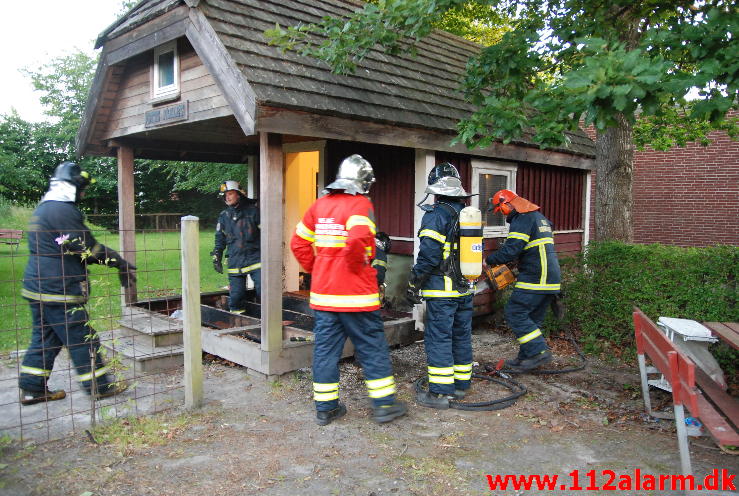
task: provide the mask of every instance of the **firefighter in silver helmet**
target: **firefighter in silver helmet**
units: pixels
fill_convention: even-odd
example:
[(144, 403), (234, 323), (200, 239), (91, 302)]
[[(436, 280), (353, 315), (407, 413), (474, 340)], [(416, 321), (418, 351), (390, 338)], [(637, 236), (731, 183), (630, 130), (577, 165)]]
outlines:
[(261, 294), (260, 227), (260, 214), (255, 200), (248, 198), (237, 181), (229, 180), (221, 184), (220, 192), (224, 197), (227, 208), (220, 213), (216, 227), (214, 250), (211, 252), (214, 268), (218, 273), (223, 273), (222, 259), (224, 255), (228, 258), (228, 265), (227, 269), (230, 290), (229, 301), (229, 311), (236, 313), (243, 313), (246, 309), (247, 276), (251, 276), (258, 300)]
[(355, 356), (362, 366), (366, 384), (373, 408), (372, 418), (379, 423), (386, 423), (405, 414), (407, 406), (396, 399), (396, 388), (380, 311), (380, 301), (376, 271), (370, 266), (375, 252), (375, 239), (376, 229), (372, 202), (367, 195), (375, 179), (371, 164), (359, 155), (353, 155), (342, 161), (335, 181), (326, 187), (328, 193), (314, 202), (297, 225), (291, 240), (291, 250), (305, 271), (311, 273), (310, 304), (315, 313), (313, 364), (313, 385), (317, 424), (326, 425), (346, 414), (346, 408), (339, 400), (339, 361), (347, 336), (356, 348)]
[(50, 181), (49, 189), (33, 212), (27, 232), (30, 256), (25, 269), (21, 294), (29, 303), (33, 322), (31, 342), (23, 358), (19, 375), (20, 400), (23, 405), (64, 399), (65, 390), (49, 390), (47, 384), (56, 357), (63, 346), (67, 348), (72, 362), (76, 368), (82, 389), (89, 394), (95, 394), (96, 399), (112, 396), (126, 389), (125, 383), (117, 383), (99, 353), (100, 341), (88, 324), (89, 316), (84, 306), (89, 296), (89, 285), (87, 267), (91, 262), (118, 269), (121, 286), (127, 287), (135, 282), (135, 267), (110, 248), (98, 243), (84, 222), (84, 217), (77, 205), (84, 195), (84, 189), (95, 180), (75, 162), (63, 162), (56, 169)]
[(462, 399), (471, 385), (472, 364), (471, 327), (473, 307), (471, 290), (459, 267), (459, 213), (465, 206), (465, 201), (469, 196), (463, 187), (458, 171), (452, 164), (445, 162), (434, 167), (429, 174), (425, 194), (435, 196), (435, 203), (421, 206), (424, 212), (419, 233), (420, 243), (416, 262), (411, 271), (407, 293), (407, 300), (411, 305), (420, 303), (422, 297), (426, 302), (426, 311), (424, 344), (427, 356), (428, 390), (417, 393), (417, 401), (423, 406), (439, 409), (449, 408), (449, 399)]

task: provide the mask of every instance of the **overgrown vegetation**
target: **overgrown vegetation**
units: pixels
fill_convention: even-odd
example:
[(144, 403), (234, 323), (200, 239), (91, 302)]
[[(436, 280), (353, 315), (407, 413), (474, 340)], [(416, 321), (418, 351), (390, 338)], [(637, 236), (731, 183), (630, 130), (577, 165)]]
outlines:
[(91, 435), (98, 444), (110, 446), (115, 449), (122, 455), (126, 456), (136, 449), (165, 444), (182, 431), (196, 419), (190, 414), (182, 414), (175, 416), (164, 414), (149, 416), (119, 418), (109, 422), (99, 425), (91, 430)]
[[(716, 246), (701, 248), (687, 248), (659, 245), (639, 245), (616, 242), (591, 243), (584, 255), (563, 262), (564, 286), (568, 324), (580, 332), (580, 338), (587, 351), (603, 351), (607, 342), (615, 349), (633, 348), (633, 326), (631, 315), (634, 306), (638, 306), (654, 321), (660, 316), (666, 316), (704, 321), (739, 321), (737, 282), (739, 274), (739, 246)], [(736, 375), (739, 354), (722, 345), (717, 347), (716, 354), (725, 372), (730, 375)]]

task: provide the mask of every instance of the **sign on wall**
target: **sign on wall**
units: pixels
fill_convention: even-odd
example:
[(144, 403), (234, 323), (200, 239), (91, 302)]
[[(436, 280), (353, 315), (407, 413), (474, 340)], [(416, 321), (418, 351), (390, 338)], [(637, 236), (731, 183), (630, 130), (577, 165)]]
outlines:
[(145, 127), (147, 128), (159, 126), (189, 119), (188, 118), (188, 100), (175, 104), (150, 110), (145, 113)]

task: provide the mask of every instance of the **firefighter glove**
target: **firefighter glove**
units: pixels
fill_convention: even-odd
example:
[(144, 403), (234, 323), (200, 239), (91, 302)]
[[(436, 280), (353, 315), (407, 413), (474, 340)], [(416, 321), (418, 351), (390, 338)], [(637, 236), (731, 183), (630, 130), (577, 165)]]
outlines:
[(121, 286), (128, 288), (136, 282), (136, 266), (128, 262), (124, 259), (121, 259), (117, 267), (119, 272), (118, 274)]
[(217, 252), (211, 252), (214, 270), (220, 274), (224, 273), (223, 272), (223, 267), (221, 259), (221, 254)]
[(419, 304), (423, 301), (422, 300), (419, 293), (419, 289), (413, 286), (410, 282), (406, 291), (405, 299), (406, 303), (412, 306)]

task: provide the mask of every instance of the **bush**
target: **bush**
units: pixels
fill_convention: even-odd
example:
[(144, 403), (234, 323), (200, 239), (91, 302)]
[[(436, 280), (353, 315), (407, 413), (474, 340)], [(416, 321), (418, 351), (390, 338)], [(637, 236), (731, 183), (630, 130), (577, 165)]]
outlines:
[(687, 248), (659, 245), (639, 245), (616, 242), (591, 243), (583, 256), (563, 260), (563, 290), (567, 307), (567, 320), (571, 327), (580, 331), (582, 341), (588, 351), (598, 351), (603, 349), (602, 343), (609, 342), (617, 347), (633, 347), (632, 307), (638, 306), (654, 321), (660, 316), (666, 316), (704, 321), (739, 321), (739, 308), (737, 304), (737, 277), (739, 273), (739, 246), (717, 246), (702, 248)]

